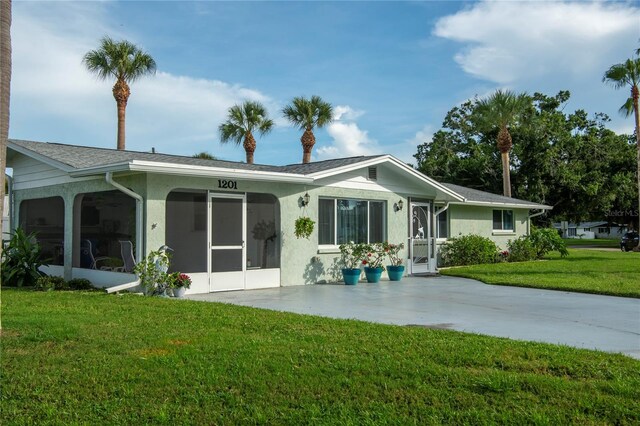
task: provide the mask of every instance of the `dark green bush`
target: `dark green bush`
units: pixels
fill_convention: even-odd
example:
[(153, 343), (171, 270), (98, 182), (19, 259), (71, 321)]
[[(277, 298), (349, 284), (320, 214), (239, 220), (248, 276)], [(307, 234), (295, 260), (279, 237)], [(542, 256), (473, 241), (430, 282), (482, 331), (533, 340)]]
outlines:
[(451, 239), (442, 247), (441, 254), (445, 266), (457, 266), (477, 264), (494, 263), (498, 261), (498, 249), (495, 243), (488, 238), (472, 234)]
[(66, 281), (62, 277), (52, 276), (41, 276), (36, 280), (35, 285), (35, 290), (41, 291), (64, 290), (68, 289), (69, 287)]
[(35, 285), (37, 279), (45, 275), (39, 270), (40, 266), (46, 265), (46, 261), (41, 258), (40, 246), (37, 241), (34, 233), (27, 235), (23, 229), (17, 228), (9, 241), (5, 241), (5, 247), (2, 253), (2, 285), (19, 287)]
[(95, 288), (89, 280), (85, 279), (73, 279), (67, 282), (68, 286), (71, 290), (88, 290), (95, 289)]
[(522, 236), (515, 240), (510, 240), (508, 243), (508, 252), (507, 261), (512, 262), (520, 262), (534, 260), (537, 258), (537, 252), (535, 247), (531, 239), (527, 236)]
[(554, 251), (558, 251), (562, 257), (569, 255), (564, 239), (563, 241), (556, 229), (550, 228), (533, 228), (528, 238), (532, 243), (536, 251), (536, 257), (539, 259), (543, 258), (548, 252)]

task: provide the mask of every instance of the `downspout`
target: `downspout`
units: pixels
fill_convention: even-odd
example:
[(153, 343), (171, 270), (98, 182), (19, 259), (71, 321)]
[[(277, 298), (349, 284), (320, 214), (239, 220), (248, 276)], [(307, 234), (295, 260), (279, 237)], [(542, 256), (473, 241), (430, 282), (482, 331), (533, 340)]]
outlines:
[(530, 233), (531, 223), (531, 219), (535, 217), (539, 216), (547, 212), (543, 208), (540, 212), (532, 214), (528, 216), (527, 227), (527, 235), (531, 234)]
[[(136, 200), (136, 251), (135, 256), (138, 263), (143, 257), (143, 248), (142, 250), (144, 236), (143, 217), (143, 202), (144, 200), (142, 196), (129, 189), (113, 180), (113, 172), (106, 172), (105, 177), (105, 181), (120, 191)], [(140, 280), (136, 279), (136, 281), (108, 288), (107, 291), (109, 293), (123, 290), (137, 286)]]
[(7, 180), (8, 191), (7, 196), (8, 194), (8, 210), (7, 215), (9, 218), (9, 233), (11, 234), (15, 228), (13, 227), (14, 221), (14, 204), (13, 183), (13, 179), (11, 175), (5, 174), (6, 182)]

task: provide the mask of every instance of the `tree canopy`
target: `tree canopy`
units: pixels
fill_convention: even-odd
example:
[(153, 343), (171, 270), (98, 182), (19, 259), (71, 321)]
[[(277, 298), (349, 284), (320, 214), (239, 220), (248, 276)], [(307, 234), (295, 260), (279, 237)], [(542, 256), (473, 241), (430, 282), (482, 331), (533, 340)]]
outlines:
[[(633, 217), (637, 188), (635, 173), (634, 138), (628, 135), (618, 135), (607, 128), (608, 116), (598, 113), (591, 116), (583, 110), (565, 114), (564, 108), (571, 95), (568, 91), (561, 91), (553, 97), (539, 93), (526, 96), (526, 109), (518, 124), (509, 128), (513, 141), (511, 171), (513, 197), (551, 205), (555, 208), (544, 220), (565, 220), (579, 221), (608, 219), (612, 222), (627, 222)], [(415, 156), (420, 171), (442, 182), (449, 182), (499, 194), (502, 188), (501, 153), (494, 147), (499, 129), (481, 126), (480, 100), (474, 99), (453, 108), (447, 113), (441, 129), (435, 133), (432, 140), (419, 146)]]

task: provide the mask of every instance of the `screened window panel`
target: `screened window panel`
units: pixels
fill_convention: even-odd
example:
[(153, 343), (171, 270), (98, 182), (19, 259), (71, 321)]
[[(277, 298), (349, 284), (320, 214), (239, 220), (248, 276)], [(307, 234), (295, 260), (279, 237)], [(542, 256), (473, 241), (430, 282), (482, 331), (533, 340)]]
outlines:
[(447, 238), (449, 237), (448, 222), (448, 211), (444, 211), (437, 216), (438, 219), (437, 224), (437, 238)]
[(43, 261), (50, 265), (64, 265), (64, 202), (62, 197), (50, 197), (48, 198), (32, 199), (22, 201), (20, 205), (20, 225), (27, 234), (35, 233), (36, 238), (40, 246), (40, 256)]
[(377, 243), (384, 242), (386, 238), (384, 202), (373, 202), (369, 202), (369, 243)]
[(503, 213), (503, 230), (514, 230), (513, 210), (504, 210)]
[(335, 199), (320, 199), (319, 202), (318, 230), (319, 234), (319, 244), (324, 245), (335, 245)]
[(278, 208), (277, 199), (271, 194), (248, 193), (247, 196), (247, 269), (253, 269), (276, 268), (280, 267), (279, 244), (279, 221), (276, 219), (278, 214)]
[(337, 202), (337, 234), (338, 244), (342, 244), (351, 241), (358, 243), (367, 243), (367, 233), (368, 229), (367, 216), (367, 202), (359, 200), (351, 200), (339, 199)]
[(500, 210), (493, 210), (493, 229), (496, 230), (502, 230), (502, 211)]
[(166, 244), (173, 249), (170, 266), (170, 271), (193, 272), (207, 272), (207, 233), (206, 226), (207, 202), (205, 193), (172, 192), (167, 196), (166, 209)]

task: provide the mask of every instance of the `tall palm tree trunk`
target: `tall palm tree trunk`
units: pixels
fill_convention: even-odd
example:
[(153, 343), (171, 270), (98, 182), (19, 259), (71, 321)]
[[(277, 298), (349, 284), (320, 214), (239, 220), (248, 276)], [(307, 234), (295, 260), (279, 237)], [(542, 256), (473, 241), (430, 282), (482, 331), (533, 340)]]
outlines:
[(503, 195), (507, 197), (511, 197), (510, 168), (509, 153), (512, 146), (512, 138), (506, 126), (502, 126), (499, 131), (497, 144), (498, 148), (501, 153), (502, 160), (503, 180)]
[(315, 137), (311, 129), (312, 128), (307, 128), (301, 138), (301, 142), (303, 147), (303, 158), (302, 162), (307, 163), (311, 162), (311, 155), (313, 147), (315, 144)]
[(247, 132), (245, 135), (243, 146), (245, 150), (246, 154), (246, 160), (247, 164), (253, 164), (254, 160), (254, 154), (256, 147), (256, 142), (251, 132)]
[[(11, 17), (11, 0), (2, 0), (0, 3), (0, 230), (2, 229), (4, 212), (5, 181), (6, 161), (6, 149), (8, 138), (9, 124), (9, 120), (11, 69), (11, 39), (10, 35)], [(0, 244), (0, 255), (2, 248), (2, 244)], [(0, 323), (0, 332), (1, 330), (1, 321)]]
[(507, 197), (511, 197), (511, 193), (510, 170), (510, 166), (509, 151), (501, 152), (502, 163), (503, 173), (503, 194)]
[(125, 150), (125, 116), (128, 99), (130, 95), (130, 89), (126, 81), (122, 79), (118, 79), (112, 89), (113, 95), (116, 101), (117, 109), (118, 126), (117, 135), (117, 150)]
[[(636, 140), (637, 144), (637, 170), (638, 192), (638, 220), (639, 224), (638, 228), (640, 231), (640, 118), (639, 103), (640, 91), (637, 85), (633, 85), (631, 91), (634, 111), (635, 119)], [(640, 250), (640, 240), (638, 247)]]

